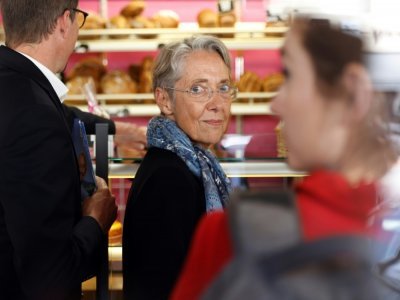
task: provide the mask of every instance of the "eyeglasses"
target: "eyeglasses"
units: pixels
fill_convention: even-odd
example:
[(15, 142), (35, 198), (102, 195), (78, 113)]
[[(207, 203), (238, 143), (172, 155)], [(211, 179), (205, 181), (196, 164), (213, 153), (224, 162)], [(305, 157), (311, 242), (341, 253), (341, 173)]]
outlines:
[(199, 102), (206, 102), (210, 100), (214, 93), (217, 93), (223, 100), (228, 101), (232, 101), (236, 100), (237, 96), (238, 89), (236, 87), (225, 84), (219, 85), (216, 91), (207, 86), (200, 85), (196, 84), (198, 85), (194, 85), (188, 89), (184, 90), (170, 87), (164, 87), (164, 89), (174, 90), (175, 91), (187, 93), (192, 98)]
[(84, 26), (86, 19), (87, 18), (89, 14), (88, 13), (81, 10), (77, 8), (73, 8), (71, 9), (74, 13), (75, 11), (75, 16), (77, 20), (77, 22), (79, 26), (79, 28), (82, 28)]

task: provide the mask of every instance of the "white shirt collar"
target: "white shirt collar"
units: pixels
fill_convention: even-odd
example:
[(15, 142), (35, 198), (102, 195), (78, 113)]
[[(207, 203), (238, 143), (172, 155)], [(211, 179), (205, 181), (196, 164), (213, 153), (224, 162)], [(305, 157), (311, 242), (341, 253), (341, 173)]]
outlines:
[(21, 52), (20, 53), (32, 61), (40, 70), (49, 81), (51, 85), (55, 91), (61, 102), (63, 102), (65, 99), (67, 95), (68, 91), (68, 89), (64, 83), (51, 71), (45, 66), (33, 58), (28, 55)]

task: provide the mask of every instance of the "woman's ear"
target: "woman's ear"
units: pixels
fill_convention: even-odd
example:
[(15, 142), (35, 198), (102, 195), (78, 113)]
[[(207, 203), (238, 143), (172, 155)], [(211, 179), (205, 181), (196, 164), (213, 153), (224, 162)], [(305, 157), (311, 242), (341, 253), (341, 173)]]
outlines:
[(157, 104), (162, 114), (166, 116), (170, 116), (173, 115), (172, 101), (169, 96), (167, 92), (163, 89), (159, 87), (157, 87), (154, 93), (155, 97), (156, 104)]
[(364, 66), (358, 63), (350, 63), (345, 69), (342, 77), (344, 85), (350, 97), (350, 105), (352, 116), (358, 121), (366, 117), (370, 109), (372, 103), (373, 97), (373, 90), (371, 81), (368, 73)]

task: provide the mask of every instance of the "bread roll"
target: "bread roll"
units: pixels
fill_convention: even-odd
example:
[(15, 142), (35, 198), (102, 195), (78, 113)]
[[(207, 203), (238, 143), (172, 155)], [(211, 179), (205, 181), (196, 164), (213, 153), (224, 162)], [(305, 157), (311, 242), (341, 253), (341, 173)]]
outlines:
[(116, 70), (108, 73), (102, 78), (101, 83), (101, 89), (104, 94), (115, 94), (136, 93), (137, 91), (137, 85), (130, 77), (126, 72)]
[[(68, 89), (68, 94), (71, 95), (79, 95), (83, 94), (83, 88), (85, 84), (90, 82), (90, 80), (94, 80), (91, 77), (87, 76), (77, 76), (71, 79), (66, 82), (66, 85)], [(99, 84), (94, 81), (94, 83), (96, 91), (98, 90)]]
[(179, 17), (177, 13), (171, 10), (159, 10), (151, 19), (154, 21), (159, 23), (161, 28), (177, 28), (179, 24)]
[(68, 79), (71, 79), (78, 76), (88, 77), (92, 77), (93, 78), (95, 82), (99, 82), (106, 72), (106, 67), (105, 67), (100, 59), (96, 57), (88, 57), (76, 63), (69, 74)]
[(262, 83), (260, 77), (256, 74), (252, 72), (248, 71), (246, 71), (240, 78), (240, 79), (237, 86), (240, 92), (259, 92), (261, 91)]
[(268, 75), (263, 79), (262, 84), (262, 90), (266, 92), (274, 92), (278, 90), (284, 81), (284, 76), (280, 73), (273, 73)]
[(212, 10), (207, 8), (200, 11), (197, 16), (197, 20), (199, 27), (203, 27), (207, 28), (218, 27), (218, 14)]
[[(160, 26), (159, 24), (155, 22), (155, 21), (143, 16), (136, 16), (136, 17), (128, 19), (129, 23), (132, 28), (145, 29), (149, 28), (150, 29), (155, 28), (159, 28)], [(139, 34), (138, 37), (143, 38), (153, 38), (157, 37), (157, 34)]]
[(123, 7), (120, 14), (128, 18), (135, 17), (141, 14), (145, 8), (145, 2), (141, 0), (134, 0), (130, 2), (130, 3)]
[(139, 93), (151, 93), (152, 91), (152, 72), (148, 71), (147, 71), (140, 73), (139, 84)]
[(145, 72), (149, 71), (151, 72), (153, 68), (154, 63), (154, 59), (153, 57), (148, 55), (143, 58), (141, 62), (141, 72)]

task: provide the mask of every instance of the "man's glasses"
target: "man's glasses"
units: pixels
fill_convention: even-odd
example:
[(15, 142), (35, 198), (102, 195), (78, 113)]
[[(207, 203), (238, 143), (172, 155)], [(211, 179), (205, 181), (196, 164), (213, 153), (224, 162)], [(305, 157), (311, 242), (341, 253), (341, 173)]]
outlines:
[(86, 19), (89, 14), (88, 13), (81, 10), (77, 8), (72, 8), (71, 10), (75, 13), (75, 17), (77, 20), (77, 21), (79, 28), (82, 28), (84, 26)]
[(183, 90), (170, 87), (164, 87), (164, 89), (174, 90), (175, 91), (187, 93), (190, 97), (199, 102), (207, 102), (210, 100), (214, 93), (217, 93), (223, 100), (228, 101), (232, 101), (236, 100), (238, 91), (236, 87), (225, 84), (220, 85), (216, 90), (211, 89), (210, 87), (197, 84), (198, 85), (194, 85), (188, 89)]

